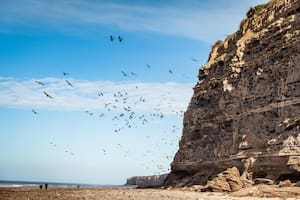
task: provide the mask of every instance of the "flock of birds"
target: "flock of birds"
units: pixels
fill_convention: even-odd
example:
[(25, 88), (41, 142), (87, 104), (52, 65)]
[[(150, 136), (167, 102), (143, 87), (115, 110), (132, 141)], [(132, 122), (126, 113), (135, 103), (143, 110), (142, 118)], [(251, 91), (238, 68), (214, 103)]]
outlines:
[[(141, 96), (132, 101), (131, 97), (128, 92), (117, 91), (109, 99), (111, 100), (103, 105), (103, 112), (95, 114), (95, 112), (88, 110), (83, 111), (90, 116), (96, 116), (102, 118), (106, 116), (105, 111), (113, 113), (115, 115), (111, 120), (114, 133), (118, 133), (126, 129), (138, 128), (139, 126), (147, 124), (154, 120), (163, 120), (166, 115), (162, 111), (161, 103), (165, 103), (169, 99), (167, 98), (171, 93), (166, 94), (154, 108), (152, 113), (145, 114), (134, 111), (137, 105), (145, 103), (147, 99)], [(169, 145), (170, 149), (174, 149), (175, 145), (177, 145), (180, 138), (180, 128), (175, 124), (170, 127), (171, 133), (167, 135), (168, 131), (164, 131), (165, 136), (160, 138), (160, 140), (152, 143), (152, 148), (148, 149), (142, 154), (143, 158), (150, 157), (154, 153), (154, 149), (159, 150), (163, 146)], [(158, 174), (165, 173), (170, 170), (168, 167), (162, 165), (160, 160), (151, 159), (152, 164), (157, 170), (150, 173)], [(124, 153), (124, 157), (133, 157), (135, 152), (125, 149), (124, 150), (122, 144), (117, 144), (116, 148)], [(76, 86), (68, 80), (69, 75), (68, 71), (61, 74), (65, 77), (66, 86), (73, 88)], [(124, 77), (137, 77), (138, 75), (134, 72), (126, 72), (122, 70), (121, 73)], [(172, 161), (175, 151), (173, 150), (166, 155), (161, 155), (170, 162)], [(108, 38), (112, 43), (116, 38), (120, 43), (124, 39), (120, 36), (116, 37), (112, 35)], [(100, 98), (104, 98), (108, 95), (103, 90), (94, 95)], [(54, 100), (55, 96), (46, 91), (42, 91), (45, 97)], [(172, 112), (182, 118), (184, 110), (177, 110), (174, 108)], [(108, 149), (102, 148), (99, 150), (105, 157), (108, 153)], [(76, 155), (73, 151), (68, 150), (64, 150), (65, 154), (73, 156)], [(141, 166), (148, 170), (150, 169), (148, 161), (147, 163), (141, 163)], [(35, 81), (35, 83), (41, 86), (46, 86), (46, 83), (39, 81)], [(50, 144), (53, 148), (57, 148), (58, 145), (50, 140)], [(173, 102), (167, 102), (169, 108), (172, 109)], [(38, 115), (40, 113), (34, 109), (32, 109), (33, 114)], [(171, 76), (174, 72), (169, 68), (168, 72)], [(147, 64), (145, 68), (151, 69), (151, 65)], [(192, 58), (192, 62), (200, 62), (196, 59)], [(152, 137), (148, 135), (146, 137), (149, 141)], [(137, 85), (136, 87), (137, 91), (139, 89)], [(140, 157), (135, 159), (141, 159)]]
[[(109, 36), (111, 42), (113, 42), (116, 38), (115, 36), (111, 35), (110, 34), (110, 38)], [(119, 42), (121, 43), (123, 40), (124, 39), (120, 36), (117, 37), (117, 38)]]

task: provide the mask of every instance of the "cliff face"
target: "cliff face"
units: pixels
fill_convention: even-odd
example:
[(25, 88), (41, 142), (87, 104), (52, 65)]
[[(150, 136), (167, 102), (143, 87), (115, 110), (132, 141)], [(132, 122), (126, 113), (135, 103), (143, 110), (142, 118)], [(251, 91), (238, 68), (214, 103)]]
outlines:
[(236, 166), (244, 177), (249, 179), (258, 178), (269, 178), (275, 180), (287, 178), (299, 179), (300, 169), (300, 0), (272, 0), (268, 4), (251, 8), (247, 14), (247, 18), (242, 21), (239, 30), (232, 35), (227, 37), (224, 42), (218, 41), (212, 48), (208, 62), (199, 71), (199, 80), (194, 88), (194, 93), (184, 117), (184, 123), (183, 134), (178, 151), (171, 166), (172, 170), (164, 184), (178, 186), (198, 184), (204, 184), (226, 168)]
[(158, 187), (163, 185), (165, 178), (166, 180), (167, 174), (163, 174), (163, 175), (144, 176), (138, 176), (132, 177), (127, 179), (126, 185), (137, 185), (139, 187)]

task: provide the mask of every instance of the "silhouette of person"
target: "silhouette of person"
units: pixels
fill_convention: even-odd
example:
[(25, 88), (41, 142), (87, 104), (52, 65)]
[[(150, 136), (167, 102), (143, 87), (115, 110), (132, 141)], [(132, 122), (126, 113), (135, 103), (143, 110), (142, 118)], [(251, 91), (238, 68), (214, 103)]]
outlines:
[(43, 187), (42, 183), (41, 185), (40, 183), (39, 188), (42, 189)]
[(78, 190), (80, 187), (78, 184), (77, 186)]
[(47, 190), (48, 186), (47, 182), (45, 185), (45, 189)]

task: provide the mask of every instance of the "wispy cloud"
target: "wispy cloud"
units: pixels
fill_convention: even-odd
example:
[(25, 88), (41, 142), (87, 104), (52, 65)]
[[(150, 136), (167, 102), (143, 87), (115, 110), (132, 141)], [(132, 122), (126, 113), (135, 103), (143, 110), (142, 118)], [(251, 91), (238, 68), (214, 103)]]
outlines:
[[(28, 25), (38, 24), (41, 25), (47, 25), (64, 30), (78, 31), (83, 29), (78, 27), (84, 25), (107, 25), (129, 31), (148, 31), (177, 36), (190, 38), (209, 42), (224, 38), (224, 34), (229, 34), (236, 29), (240, 21), (245, 15), (245, 13), (249, 6), (259, 2), (264, 2), (267, 0), (242, 1), (238, 0), (228, 0), (226, 4), (221, 4), (224, 6), (216, 6), (210, 9), (201, 7), (200, 5), (186, 6), (180, 8), (175, 1), (166, 6), (153, 5), (149, 4), (139, 5), (133, 5), (118, 3), (111, 3), (99, 1), (74, 0), (70, 1), (26, 0), (18, 1), (0, 1), (0, 20), (2, 23)], [(188, 0), (185, 5), (190, 5)]]
[[(0, 107), (13, 107), (36, 108), (58, 110), (105, 110), (110, 109), (113, 111), (124, 111), (124, 108), (130, 106), (136, 112), (155, 112), (169, 114), (179, 112), (185, 110), (192, 95), (192, 84), (170, 83), (156, 83), (134, 82), (118, 83), (107, 81), (87, 81), (68, 79), (75, 87), (70, 87), (64, 79), (54, 78), (33, 79), (27, 80), (19, 80), (12, 78), (0, 77)], [(45, 96), (44, 90), (54, 98), (52, 99)], [(44, 83), (46, 85), (39, 85), (36, 81)], [(104, 104), (108, 104), (107, 108)]]

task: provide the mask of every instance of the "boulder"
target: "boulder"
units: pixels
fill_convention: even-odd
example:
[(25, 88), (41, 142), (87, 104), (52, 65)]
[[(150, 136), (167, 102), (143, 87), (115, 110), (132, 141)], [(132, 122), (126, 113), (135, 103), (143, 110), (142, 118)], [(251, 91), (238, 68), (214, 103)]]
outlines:
[(207, 185), (201, 190), (203, 191), (224, 192), (231, 192), (240, 190), (244, 185), (242, 181), (240, 179), (240, 175), (239, 170), (235, 167), (231, 167), (233, 168), (228, 168), (227, 170), (223, 172), (218, 174), (217, 177), (213, 178), (212, 180), (208, 181)]

